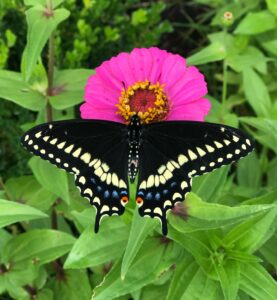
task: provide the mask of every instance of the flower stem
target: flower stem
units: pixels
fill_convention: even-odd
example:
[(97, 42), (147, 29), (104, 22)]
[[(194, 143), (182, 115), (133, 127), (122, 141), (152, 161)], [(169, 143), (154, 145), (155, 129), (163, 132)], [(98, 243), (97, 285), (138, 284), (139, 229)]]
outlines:
[[(222, 107), (221, 112), (222, 118), (222, 120), (226, 111), (226, 107), (227, 91), (228, 71), (227, 73), (228, 69), (227, 60), (228, 59), (224, 58), (223, 63), (223, 78), (222, 95)], [(226, 40), (227, 30), (225, 26), (223, 33), (224, 34), (223, 39), (224, 46), (226, 49), (226, 43), (225, 38)]]

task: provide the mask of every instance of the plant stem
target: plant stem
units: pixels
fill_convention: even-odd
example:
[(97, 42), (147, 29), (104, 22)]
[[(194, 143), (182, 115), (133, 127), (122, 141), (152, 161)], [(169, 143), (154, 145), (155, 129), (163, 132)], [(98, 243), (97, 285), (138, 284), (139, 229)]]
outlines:
[(49, 41), (48, 56), (48, 84), (47, 95), (50, 96), (52, 95), (53, 87), (54, 72), (55, 56), (55, 33), (53, 32), (50, 37)]
[[(49, 96), (51, 96), (53, 88), (54, 68), (55, 59), (54, 58), (55, 52), (54, 54), (55, 41), (55, 37), (54, 33), (52, 33), (49, 40), (48, 57), (48, 74), (47, 72), (48, 77), (47, 100), (46, 114), (47, 122), (52, 122), (53, 120), (53, 115), (52, 108), (49, 102)], [(57, 216), (54, 205), (52, 208), (51, 217), (51, 225), (52, 229), (56, 229), (58, 228), (57, 223)]]
[[(52, 108), (50, 104), (49, 99), (52, 94), (53, 88), (54, 73), (55, 55), (55, 33), (53, 32), (50, 37), (48, 47), (48, 70), (47, 75), (48, 79), (47, 98), (46, 116), (47, 122), (52, 122), (53, 120), (53, 113)], [(57, 216), (54, 205), (53, 204), (51, 215), (51, 228), (53, 229), (57, 229), (58, 227), (57, 220)], [(48, 7), (49, 11), (51, 9), (52, 11), (52, 1), (50, 0), (48, 3)]]
[[(54, 70), (55, 60), (55, 33), (53, 32), (50, 37), (48, 44), (48, 70), (47, 74), (48, 80), (47, 97), (47, 101), (46, 114), (47, 122), (52, 122), (53, 120), (53, 111), (50, 102), (50, 97), (53, 93)], [(53, 266), (56, 272), (58, 278), (64, 278), (64, 273), (62, 265), (58, 258), (54, 261), (53, 262)], [(59, 229), (58, 228), (58, 224), (57, 215), (55, 208), (55, 202), (52, 207), (51, 216), (51, 228), (55, 230)], [(48, 8), (50, 12), (51, 14), (53, 10), (52, 5), (52, 1), (50, 0), (48, 2)]]
[[(228, 67), (226, 58), (224, 58), (223, 63), (223, 78), (222, 95), (222, 107), (221, 112), (222, 118), (223, 118), (226, 111), (226, 107), (227, 89), (227, 84), (228, 76), (227, 69)], [(224, 47), (226, 47), (226, 43), (225, 40), (227, 32), (226, 27), (225, 27), (223, 32), (224, 36)]]
[(55, 35), (56, 34), (52, 33), (49, 40), (48, 57), (48, 74), (47, 72), (48, 79), (48, 83), (47, 94), (48, 98), (46, 110), (46, 114), (47, 122), (49, 122), (53, 121), (53, 115), (51, 106), (49, 102), (49, 96), (51, 96), (52, 95), (53, 87), (54, 72), (55, 56), (54, 49), (55, 51)]

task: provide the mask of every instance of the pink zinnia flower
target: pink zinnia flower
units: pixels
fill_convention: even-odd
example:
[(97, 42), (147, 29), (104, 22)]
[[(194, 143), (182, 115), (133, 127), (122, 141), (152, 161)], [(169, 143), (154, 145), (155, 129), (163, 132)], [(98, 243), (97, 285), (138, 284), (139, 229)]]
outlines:
[(130, 53), (121, 53), (117, 56), (106, 61), (96, 68), (96, 73), (89, 77), (85, 90), (85, 102), (81, 107), (81, 116), (85, 119), (100, 119), (128, 123), (132, 115), (138, 114), (143, 123), (149, 123), (154, 121), (169, 120), (188, 120), (203, 121), (210, 109), (210, 103), (207, 99), (203, 98), (207, 93), (206, 83), (202, 74), (193, 66), (187, 67), (185, 59), (178, 55), (173, 54), (155, 47), (147, 48), (135, 49)]

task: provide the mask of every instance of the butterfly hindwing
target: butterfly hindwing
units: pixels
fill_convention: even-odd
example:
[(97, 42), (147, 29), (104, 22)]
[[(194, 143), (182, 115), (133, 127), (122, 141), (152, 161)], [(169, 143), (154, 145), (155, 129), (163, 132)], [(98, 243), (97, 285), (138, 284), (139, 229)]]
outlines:
[(127, 133), (126, 127), (118, 123), (94, 120), (90, 121), (75, 120), (73, 121), (63, 121), (44, 124), (35, 127), (28, 131), (21, 139), (23, 146), (36, 155), (75, 175), (75, 182), (82, 196), (88, 198), (91, 204), (95, 206), (97, 211), (95, 225), (95, 230), (98, 231), (100, 221), (103, 216), (116, 214), (119, 215), (123, 214), (125, 203), (121, 200), (128, 198), (128, 193), (127, 164), (123, 163), (127, 161), (128, 147), (125, 136)]
[(167, 235), (167, 227), (166, 212), (174, 207), (176, 203), (181, 202), (185, 199), (186, 195), (191, 189), (191, 179), (179, 166), (176, 161), (168, 159), (159, 149), (146, 140), (145, 140), (142, 146), (141, 151), (143, 154), (141, 158), (139, 170), (140, 169), (138, 186), (137, 191), (137, 202), (139, 205), (139, 212), (141, 216), (149, 216), (153, 218), (158, 218), (161, 222), (163, 235)]
[[(253, 150), (253, 144), (249, 137), (238, 129), (222, 125), (200, 122), (192, 122), (174, 121), (172, 122), (165, 122), (155, 123), (143, 127), (142, 134), (143, 143), (141, 147), (141, 160), (137, 196), (141, 202), (139, 211), (142, 216), (158, 217), (162, 223), (163, 233), (166, 234), (166, 213), (169, 209), (173, 208), (176, 203), (184, 200), (187, 193), (191, 188), (191, 177), (198, 176), (235, 161), (246, 155)], [(162, 193), (167, 190), (167, 194)]]

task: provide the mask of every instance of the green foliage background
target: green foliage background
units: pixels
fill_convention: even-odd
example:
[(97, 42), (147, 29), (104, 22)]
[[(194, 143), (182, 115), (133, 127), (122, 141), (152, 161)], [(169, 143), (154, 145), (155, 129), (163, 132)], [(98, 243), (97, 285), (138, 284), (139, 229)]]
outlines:
[[(24, 0), (1, 0), (0, 5), (0, 146), (0, 299), (37, 299), (41, 300), (62, 299), (88, 299), (105, 300), (109, 299), (222, 300), (277, 300), (276, 274), (277, 262), (276, 208), (277, 190), (277, 63), (277, 0), (243, 0), (239, 1), (207, 0), (174, 1), (104, 0)], [(123, 217), (105, 218), (97, 235), (93, 231), (94, 209), (78, 195), (71, 176), (40, 159), (29, 155), (19, 146), (19, 136), (28, 128), (51, 119), (58, 120), (79, 117), (78, 105), (83, 101), (83, 89), (87, 78), (101, 62), (122, 51), (129, 51), (135, 47), (147, 47), (155, 45), (186, 57), (189, 65), (197, 65), (206, 76), (212, 108), (208, 121), (224, 123), (248, 131), (256, 140), (256, 151), (232, 167), (228, 166), (194, 180), (193, 188), (182, 208), (168, 215), (169, 233), (167, 238), (162, 237), (156, 220), (139, 218), (132, 204)], [(234, 14), (229, 21), (226, 11)]]

